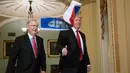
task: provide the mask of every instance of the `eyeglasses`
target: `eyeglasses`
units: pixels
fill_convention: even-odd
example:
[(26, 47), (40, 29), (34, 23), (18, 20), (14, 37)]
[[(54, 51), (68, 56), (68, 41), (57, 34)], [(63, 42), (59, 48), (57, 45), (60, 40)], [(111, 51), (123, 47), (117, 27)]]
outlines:
[(32, 27), (39, 27), (39, 25), (29, 25)]

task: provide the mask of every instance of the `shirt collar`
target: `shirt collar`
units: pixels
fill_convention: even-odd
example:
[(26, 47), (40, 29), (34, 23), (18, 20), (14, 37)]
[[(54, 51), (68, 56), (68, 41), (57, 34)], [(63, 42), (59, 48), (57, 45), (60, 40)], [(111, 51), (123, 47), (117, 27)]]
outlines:
[[(29, 39), (32, 39), (33, 37), (31, 34), (28, 32)], [(35, 38), (35, 37), (34, 37)]]
[(76, 30), (73, 26), (72, 29), (75, 33), (76, 31)]
[[(73, 26), (72, 29), (75, 33), (77, 29), (76, 30)], [(78, 31), (79, 31), (79, 30), (78, 29)]]

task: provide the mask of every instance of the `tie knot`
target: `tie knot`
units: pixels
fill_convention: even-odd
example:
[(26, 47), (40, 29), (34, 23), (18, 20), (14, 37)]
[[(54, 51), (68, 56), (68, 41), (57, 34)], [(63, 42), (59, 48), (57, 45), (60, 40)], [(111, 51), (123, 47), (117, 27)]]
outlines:
[(33, 35), (32, 39), (36, 38), (34, 37)]

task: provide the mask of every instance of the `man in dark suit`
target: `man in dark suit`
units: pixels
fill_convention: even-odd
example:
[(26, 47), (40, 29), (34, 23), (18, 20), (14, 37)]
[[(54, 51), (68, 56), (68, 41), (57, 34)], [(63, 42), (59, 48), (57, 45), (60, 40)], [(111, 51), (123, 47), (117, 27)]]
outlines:
[(43, 39), (40, 37), (36, 35), (38, 31), (38, 24), (36, 20), (32, 19), (28, 21), (27, 26), (27, 33), (16, 38), (14, 44), (13, 48), (9, 57), (8, 65), (7, 66), (6, 73), (45, 73), (46, 69), (46, 57), (43, 44)]
[(59, 35), (57, 43), (57, 47), (56, 47), (61, 55), (60, 58), (59, 67), (59, 71), (62, 73), (88, 73), (86, 72), (90, 71), (90, 62), (89, 57), (87, 52), (86, 39), (84, 34), (80, 31), (79, 30), (79, 29), (81, 25), (81, 17), (78, 15), (76, 15), (74, 19), (74, 23), (71, 29), (66, 31), (61, 31)]

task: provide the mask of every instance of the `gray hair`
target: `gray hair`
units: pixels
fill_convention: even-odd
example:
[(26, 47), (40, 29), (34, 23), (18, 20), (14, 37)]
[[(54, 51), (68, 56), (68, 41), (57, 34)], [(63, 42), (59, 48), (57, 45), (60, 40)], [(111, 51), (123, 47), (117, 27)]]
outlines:
[(31, 19), (27, 21), (27, 26), (30, 22), (34, 21), (37, 22), (38, 25), (38, 23), (36, 19)]

